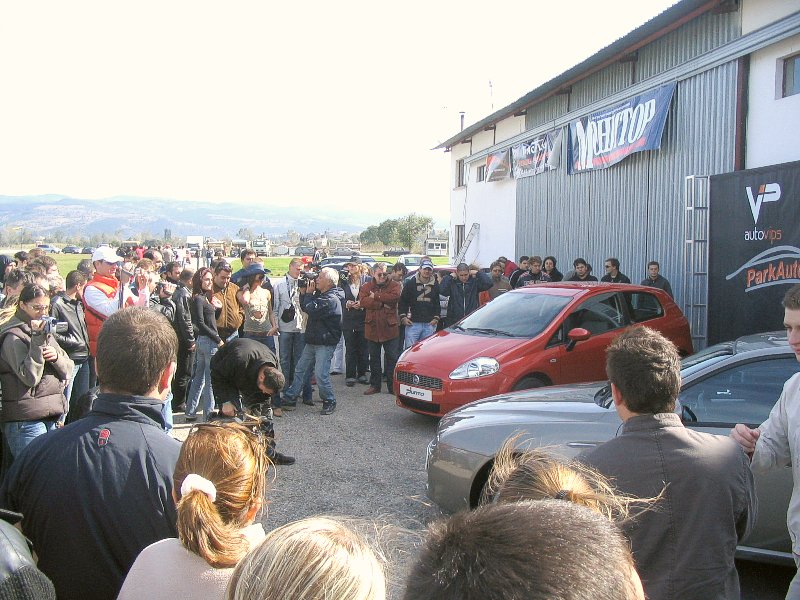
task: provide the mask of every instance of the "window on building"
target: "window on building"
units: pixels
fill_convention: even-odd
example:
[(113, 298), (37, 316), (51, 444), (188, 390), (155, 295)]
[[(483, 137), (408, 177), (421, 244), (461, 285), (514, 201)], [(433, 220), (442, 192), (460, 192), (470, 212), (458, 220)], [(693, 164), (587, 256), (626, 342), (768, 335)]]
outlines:
[(476, 181), (479, 182), (483, 182), (485, 179), (485, 169), (486, 169), (485, 165), (481, 165), (477, 167), (476, 177)]
[(786, 97), (800, 93), (800, 54), (797, 54), (783, 59), (783, 76), (782, 97)]
[(455, 225), (455, 234), (454, 239), (456, 254), (459, 253), (463, 245), (465, 237), (465, 225)]
[(456, 161), (456, 187), (462, 187), (466, 185), (466, 168), (465, 161), (462, 159)]

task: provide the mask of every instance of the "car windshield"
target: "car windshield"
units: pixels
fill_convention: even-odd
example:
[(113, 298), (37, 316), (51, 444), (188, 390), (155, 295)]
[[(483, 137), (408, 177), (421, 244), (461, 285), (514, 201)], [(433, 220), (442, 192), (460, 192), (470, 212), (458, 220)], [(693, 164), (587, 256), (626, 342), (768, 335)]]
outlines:
[(456, 331), (462, 331), (509, 337), (522, 337), (531, 338), (541, 333), (573, 298), (569, 297), (534, 293), (508, 293), (498, 297), (451, 328)]
[(406, 266), (417, 266), (419, 265), (421, 261), (421, 257), (406, 257), (404, 263), (405, 261)]

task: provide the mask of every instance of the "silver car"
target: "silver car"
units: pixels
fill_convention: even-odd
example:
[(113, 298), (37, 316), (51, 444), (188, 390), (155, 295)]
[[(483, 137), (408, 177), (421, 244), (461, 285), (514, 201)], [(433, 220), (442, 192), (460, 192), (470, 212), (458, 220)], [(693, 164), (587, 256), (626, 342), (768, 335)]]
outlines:
[[(508, 438), (520, 433), (519, 448), (542, 447), (568, 458), (572, 458), (601, 444), (617, 435), (623, 425), (612, 405), (609, 409), (607, 385), (603, 382), (549, 387), (500, 395), (471, 403), (444, 415), (427, 450), (428, 497), (446, 511), (453, 512), (478, 505), (496, 452)], [(785, 331), (742, 337), (735, 341), (712, 346), (683, 360), (681, 391), (677, 410), (681, 415), (685, 426), (710, 433), (726, 435), (737, 422), (755, 427), (763, 422), (781, 393), (784, 382), (800, 369), (800, 365), (788, 344)], [(792, 489), (792, 476), (790, 467), (756, 475), (759, 513), (755, 527), (737, 554), (743, 558), (794, 565), (786, 522), (787, 508)]]

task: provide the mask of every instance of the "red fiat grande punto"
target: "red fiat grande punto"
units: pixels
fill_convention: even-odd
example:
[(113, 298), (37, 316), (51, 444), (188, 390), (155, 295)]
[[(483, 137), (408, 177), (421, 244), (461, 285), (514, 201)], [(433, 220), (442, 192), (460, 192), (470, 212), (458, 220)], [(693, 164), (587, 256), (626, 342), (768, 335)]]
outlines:
[(518, 289), (500, 296), (455, 324), (416, 344), (401, 354), (394, 373), (394, 388), (397, 405), (415, 412), (438, 416), (472, 401), (507, 392), (549, 385), (605, 380), (605, 350), (615, 336), (625, 327), (641, 324), (654, 328), (673, 341), (684, 356), (694, 352), (687, 320), (672, 299), (663, 291), (648, 287), (624, 284), (563, 282), (537, 285)]

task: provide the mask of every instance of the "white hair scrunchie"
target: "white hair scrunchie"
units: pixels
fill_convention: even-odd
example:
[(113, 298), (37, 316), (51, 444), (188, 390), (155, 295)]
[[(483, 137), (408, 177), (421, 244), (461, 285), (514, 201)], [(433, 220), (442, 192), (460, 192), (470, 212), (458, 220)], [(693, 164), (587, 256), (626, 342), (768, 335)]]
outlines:
[(212, 503), (216, 501), (216, 489), (213, 483), (209, 480), (197, 474), (188, 474), (181, 485), (181, 496), (184, 496), (195, 490), (200, 491), (208, 496)]

